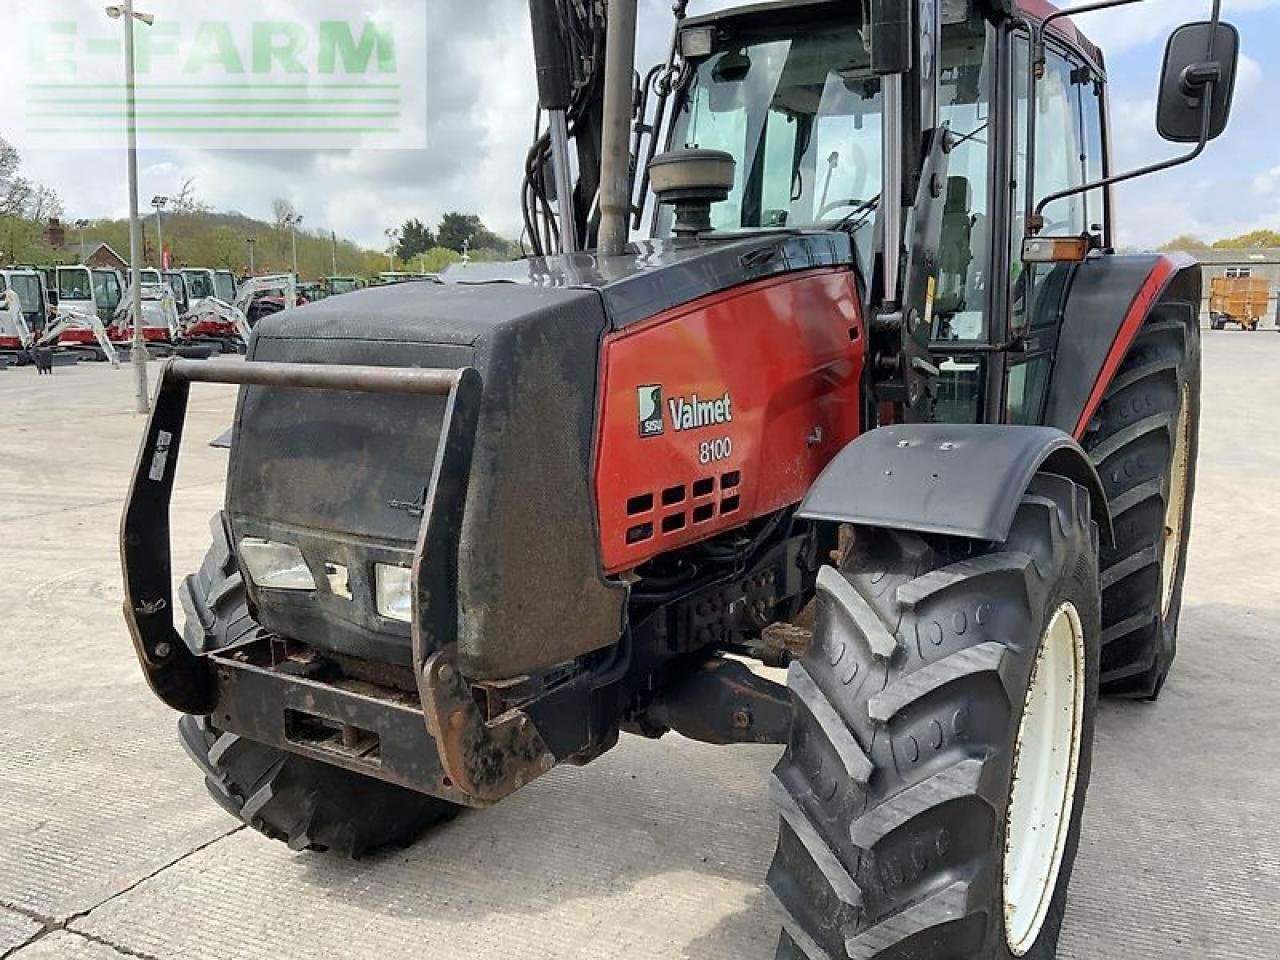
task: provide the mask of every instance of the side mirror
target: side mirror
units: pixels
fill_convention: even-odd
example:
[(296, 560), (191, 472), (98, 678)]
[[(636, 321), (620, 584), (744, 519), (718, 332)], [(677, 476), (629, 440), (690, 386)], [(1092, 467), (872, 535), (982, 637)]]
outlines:
[(1236, 80), (1240, 41), (1239, 34), (1233, 25), (1222, 23), (1197, 22), (1184, 25), (1174, 32), (1167, 45), (1157, 108), (1157, 129), (1163, 139), (1176, 143), (1199, 143), (1207, 130), (1207, 141), (1212, 141), (1224, 132), (1229, 119)]

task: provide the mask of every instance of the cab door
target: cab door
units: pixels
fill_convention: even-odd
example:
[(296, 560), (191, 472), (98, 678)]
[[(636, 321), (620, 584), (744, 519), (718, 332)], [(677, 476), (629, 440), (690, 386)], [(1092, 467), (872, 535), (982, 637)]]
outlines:
[[(1048, 387), (1054, 367), (1066, 294), (1077, 266), (1073, 264), (1022, 264), (1021, 257), (1026, 205), (1028, 40), (1022, 32), (1013, 36), (1013, 172), (1015, 180), (1010, 236), (1011, 285), (1009, 327), (1014, 350), (1007, 355), (1004, 390), (1003, 421), (1012, 424), (1042, 424)], [(1035, 157), (1035, 192), (1038, 198), (1105, 177), (1104, 80), (1101, 70), (1075, 51), (1050, 43), (1044, 75), (1037, 93), (1038, 118)], [(1094, 190), (1051, 203), (1044, 211), (1046, 236), (1091, 235), (1097, 248), (1110, 245), (1108, 191)]]
[(978, 17), (943, 27), (938, 92), (939, 117), (956, 140), (949, 161), (930, 335), (932, 360), (939, 369), (931, 415), (934, 422), (975, 423), (986, 419), (986, 398), (991, 366), (991, 342), (1001, 335), (1001, 325), (988, 322), (994, 310), (995, 242), (1004, 232), (993, 237), (991, 226), (999, 222), (1000, 198), (998, 164), (999, 103), (994, 96), (1001, 69), (999, 31)]

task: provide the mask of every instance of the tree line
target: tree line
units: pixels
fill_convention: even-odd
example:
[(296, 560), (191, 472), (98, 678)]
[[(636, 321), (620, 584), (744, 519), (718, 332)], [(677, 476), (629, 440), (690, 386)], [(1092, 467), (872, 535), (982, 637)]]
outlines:
[(20, 152), (4, 139), (0, 137), (0, 263), (48, 261), (54, 253), (42, 235), (48, 218), (62, 216), (62, 201), (53, 189), (22, 176)]
[(1239, 250), (1280, 248), (1280, 231), (1263, 229), (1213, 242), (1206, 241), (1194, 235), (1186, 234), (1177, 236), (1159, 248), (1162, 251), (1177, 251), (1194, 252), (1200, 250)]

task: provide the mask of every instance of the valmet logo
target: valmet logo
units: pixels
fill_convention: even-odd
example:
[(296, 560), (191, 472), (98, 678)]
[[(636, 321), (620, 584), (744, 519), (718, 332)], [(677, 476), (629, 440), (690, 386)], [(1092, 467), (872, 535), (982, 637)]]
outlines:
[(649, 437), (661, 435), (664, 431), (664, 425), (662, 403), (662, 387), (658, 385), (645, 385), (638, 388), (639, 433), (641, 437)]
[[(710, 399), (702, 399), (695, 392), (687, 397), (675, 397), (666, 402), (673, 431), (680, 432), (731, 423), (733, 419), (733, 404), (731, 394), (726, 391), (723, 395)], [(662, 435), (665, 429), (665, 419), (663, 407), (663, 389), (661, 385), (645, 385), (637, 388), (640, 437), (650, 437)]]

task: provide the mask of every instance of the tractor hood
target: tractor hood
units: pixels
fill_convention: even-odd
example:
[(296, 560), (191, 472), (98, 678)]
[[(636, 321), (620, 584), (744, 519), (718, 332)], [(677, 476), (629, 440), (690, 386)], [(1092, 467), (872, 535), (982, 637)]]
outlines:
[(813, 268), (853, 264), (852, 244), (846, 233), (816, 231), (781, 230), (725, 234), (705, 234), (697, 241), (654, 240), (633, 244), (625, 255), (605, 258), (589, 253), (549, 256), (509, 262), (477, 263), (451, 267), (442, 277), (446, 284), (514, 283), (527, 286), (598, 290), (612, 330), (621, 329), (715, 292), (776, 275)]
[[(481, 375), (482, 393), (456, 561), (457, 623), (433, 623), (433, 636), (457, 637), (459, 666), (473, 679), (510, 678), (554, 666), (615, 642), (622, 627), (626, 588), (602, 574), (592, 485), (601, 339), (608, 333), (709, 293), (779, 273), (848, 262), (849, 242), (839, 234), (768, 234), (711, 245), (646, 244), (631, 256), (605, 260), (581, 256), (467, 267), (441, 283), (412, 282), (367, 289), (264, 318), (256, 328), (248, 358), (258, 361), (434, 368), (474, 367)], [(240, 392), (225, 503), (235, 545), (247, 537), (297, 545), (315, 582), (314, 591), (248, 587), (258, 621), (271, 630), (344, 655), (409, 664), (410, 625), (384, 615), (376, 601), (376, 564), (405, 568), (411, 563), (448, 403), (445, 398), (248, 386)]]

